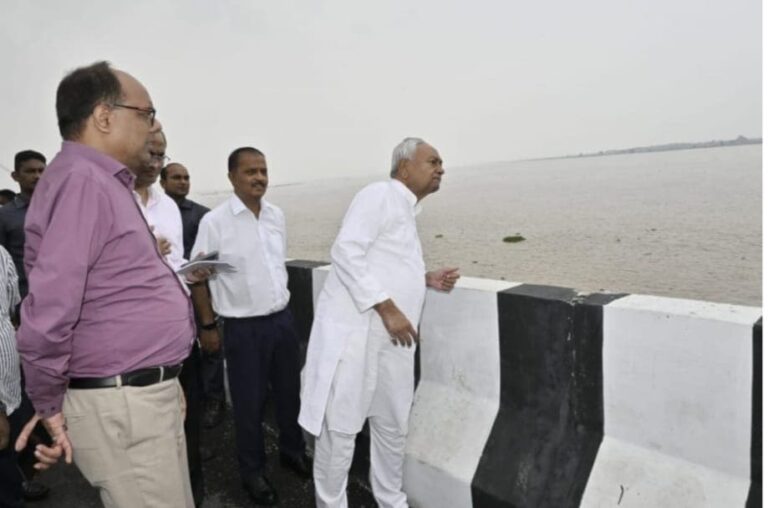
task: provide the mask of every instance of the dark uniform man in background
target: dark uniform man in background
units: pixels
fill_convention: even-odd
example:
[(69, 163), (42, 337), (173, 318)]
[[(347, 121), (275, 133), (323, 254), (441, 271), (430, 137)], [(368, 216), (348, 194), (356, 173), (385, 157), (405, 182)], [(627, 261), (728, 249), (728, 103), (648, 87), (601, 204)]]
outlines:
[[(184, 253), (184, 258), (188, 260), (198, 232), (199, 224), (203, 216), (210, 211), (208, 208), (187, 198), (190, 190), (190, 178), (187, 168), (178, 162), (171, 162), (160, 171), (160, 182), (165, 191), (178, 205), (182, 216)], [(222, 421), (225, 405), (225, 395), (223, 373), (223, 356), (220, 349), (215, 352), (202, 351), (200, 373), (202, 381), (203, 409), (202, 422), (205, 427), (210, 429), (218, 425)], [(202, 452), (205, 460), (211, 452), (204, 448)]]
[(24, 232), (24, 222), (29, 203), (36, 186), (46, 166), (46, 159), (41, 153), (31, 150), (25, 150), (15, 154), (14, 170), (11, 176), (19, 185), (20, 191), (12, 201), (0, 208), (0, 243), (11, 255), (18, 273), (20, 294), (23, 299), (26, 295), (28, 290), (27, 278), (25, 273), (23, 260), (25, 239)]

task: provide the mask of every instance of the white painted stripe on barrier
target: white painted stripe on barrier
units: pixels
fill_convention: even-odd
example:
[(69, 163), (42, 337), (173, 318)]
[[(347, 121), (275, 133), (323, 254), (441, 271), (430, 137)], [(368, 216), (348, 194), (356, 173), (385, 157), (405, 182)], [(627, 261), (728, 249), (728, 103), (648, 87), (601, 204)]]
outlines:
[(604, 307), (603, 368), (605, 435), (584, 494), (582, 506), (616, 506), (620, 486), (631, 489), (637, 506), (712, 507), (744, 505), (749, 488), (750, 465), (752, 362), (752, 326), (760, 316), (760, 309), (747, 307), (631, 294)]
[(581, 507), (598, 508), (650, 508), (676, 507), (718, 508), (743, 506), (750, 486), (749, 478), (740, 478), (709, 468), (656, 452), (605, 436), (599, 450), (591, 476), (581, 503)]
[(421, 326), (421, 377), (411, 414), (406, 452), (404, 487), (411, 505), (420, 508), (463, 508), (472, 506), (471, 487), (475, 471), (496, 417), (499, 406), (500, 372), (497, 292), (514, 287), (517, 283), (468, 278), (462, 278), (451, 294), (428, 291)]

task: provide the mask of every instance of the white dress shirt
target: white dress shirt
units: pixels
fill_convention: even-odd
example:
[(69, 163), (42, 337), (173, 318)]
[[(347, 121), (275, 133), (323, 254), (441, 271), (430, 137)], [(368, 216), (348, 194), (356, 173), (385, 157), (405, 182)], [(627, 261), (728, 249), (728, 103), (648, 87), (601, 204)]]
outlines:
[(183, 229), (181, 215), (177, 205), (158, 185), (149, 186), (147, 203), (145, 207), (138, 193), (133, 192), (135, 198), (147, 223), (153, 228), (153, 232), (156, 237), (164, 237), (170, 242), (171, 250), (165, 258), (174, 271), (187, 261), (183, 257), (184, 252), (183, 245)]
[(205, 215), (200, 223), (196, 240), (191, 253), (192, 259), (200, 253), (219, 252), (219, 259), (233, 265), (237, 271), (233, 273), (219, 273), (209, 280), (213, 309), (219, 315), (232, 318), (263, 316), (282, 310), (287, 306), (290, 295), (287, 286), (288, 277), (285, 265), (286, 257), (286, 229), (284, 213), (278, 208), (262, 198), (259, 217), (249, 210), (234, 193), (229, 199)]
[[(0, 401), (6, 408), (6, 414), (10, 416), (19, 406), (21, 401), (20, 366), (15, 334), (10, 317), (20, 300), (17, 271), (10, 255), (4, 248), (0, 246), (0, 304)], [(11, 442), (9, 446), (15, 445)]]
[[(389, 348), (403, 356), (395, 361), (406, 386), (413, 380), (412, 349), (392, 345), (380, 317), (372, 307), (389, 297), (417, 329), (426, 293), (425, 267), (415, 219), (420, 209), (415, 195), (399, 180), (370, 184), (355, 196), (345, 216), (339, 233), (331, 249), (332, 267), (318, 299), (304, 369), (299, 424), (314, 436), (319, 434), (325, 416), (329, 430), (347, 433), (358, 433), (365, 418), (378, 409), (371, 405), (378, 381), (377, 369), (372, 366), (381, 348)], [(411, 397), (393, 397), (397, 402), (390, 408), (401, 427), (406, 427)], [(358, 366), (340, 368), (341, 364)]]

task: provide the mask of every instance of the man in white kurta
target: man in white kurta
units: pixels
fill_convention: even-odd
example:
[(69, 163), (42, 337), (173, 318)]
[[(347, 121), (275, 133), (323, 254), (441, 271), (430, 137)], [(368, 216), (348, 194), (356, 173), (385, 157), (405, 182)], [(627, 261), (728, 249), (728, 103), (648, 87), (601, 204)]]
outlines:
[(314, 471), (317, 507), (347, 507), (346, 484), (353, 453), (355, 436), (369, 418), (371, 445), (371, 482), (375, 498), (380, 507), (407, 507), (406, 495), (402, 492), (402, 469), (409, 414), (413, 398), (415, 341), (427, 285), (443, 291), (450, 290), (459, 276), (456, 268), (426, 273), (415, 219), (420, 209), (419, 200), (438, 189), (443, 174), (442, 161), (434, 148), (418, 138), (407, 138), (394, 149), (390, 180), (369, 185), (359, 192), (352, 201), (331, 251), (332, 268), (318, 299), (303, 375), (302, 397), (299, 424), (316, 437)]

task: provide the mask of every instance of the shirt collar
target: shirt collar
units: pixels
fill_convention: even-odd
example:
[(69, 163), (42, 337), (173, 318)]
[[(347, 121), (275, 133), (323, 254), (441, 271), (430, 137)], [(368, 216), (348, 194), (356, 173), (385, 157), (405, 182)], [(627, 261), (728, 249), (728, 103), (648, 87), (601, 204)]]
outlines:
[(396, 178), (392, 178), (391, 181), (393, 186), (398, 192), (407, 202), (412, 209), (414, 216), (419, 214), (422, 210), (422, 206), (418, 201), (418, 199), (414, 193), (402, 182)]
[[(162, 197), (163, 192), (155, 185), (151, 185), (148, 189), (148, 197), (146, 207), (147, 209), (152, 208), (157, 205), (160, 201)], [(133, 189), (133, 193), (138, 203), (142, 206), (144, 206), (141, 200), (141, 196)]]
[[(230, 209), (233, 215), (238, 215), (245, 211), (250, 211), (236, 194), (233, 193), (229, 200)], [(272, 205), (262, 198), (261, 201), (261, 213), (270, 213)]]
[(61, 153), (83, 158), (93, 163), (98, 167), (119, 178), (121, 182), (131, 189), (135, 186), (133, 183), (135, 178), (125, 165), (108, 155), (92, 147), (78, 142), (70, 141), (62, 141)]
[(179, 209), (183, 209), (188, 210), (193, 208), (193, 204), (192, 201), (191, 201), (186, 198), (182, 198), (182, 200), (178, 202)]
[(18, 209), (26, 208), (29, 204), (29, 199), (21, 194), (17, 194), (14, 198), (13, 202), (15, 207)]

